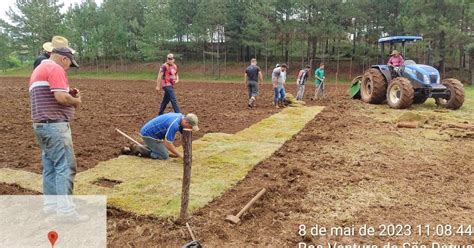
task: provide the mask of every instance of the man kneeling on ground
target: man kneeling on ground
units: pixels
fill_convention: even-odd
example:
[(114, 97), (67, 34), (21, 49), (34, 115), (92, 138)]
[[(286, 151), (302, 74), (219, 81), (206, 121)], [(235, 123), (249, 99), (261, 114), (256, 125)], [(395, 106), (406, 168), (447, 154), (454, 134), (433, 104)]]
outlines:
[(194, 131), (198, 131), (198, 119), (196, 115), (191, 113), (185, 116), (180, 113), (168, 113), (156, 117), (145, 124), (140, 131), (141, 136), (148, 150), (143, 147), (137, 146), (132, 147), (132, 153), (139, 153), (145, 157), (149, 157), (153, 159), (165, 160), (169, 158), (169, 153), (180, 158), (183, 158), (183, 154), (179, 153), (173, 143), (175, 136), (178, 131), (182, 132), (185, 129), (191, 129)]

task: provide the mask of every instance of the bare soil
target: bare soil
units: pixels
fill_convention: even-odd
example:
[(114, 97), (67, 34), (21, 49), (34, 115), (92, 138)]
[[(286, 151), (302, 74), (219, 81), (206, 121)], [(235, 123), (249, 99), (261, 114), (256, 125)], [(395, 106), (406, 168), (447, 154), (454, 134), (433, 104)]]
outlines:
[[(336, 241), (346, 244), (383, 244), (389, 241), (395, 242), (436, 240), (453, 243), (470, 244), (474, 243), (474, 235), (435, 236), (411, 235), (402, 237), (326, 236), (298, 235), (300, 224), (310, 227), (317, 225), (328, 227), (369, 225), (377, 227), (384, 224), (424, 225), (450, 224), (454, 226), (474, 224), (474, 156), (472, 152), (473, 139), (458, 138), (433, 144), (446, 148), (441, 152), (429, 148), (415, 151), (410, 147), (412, 141), (424, 139), (411, 130), (398, 129), (391, 124), (378, 121), (365, 114), (363, 103), (347, 99), (344, 89), (329, 87), (331, 99), (309, 103), (327, 105), (326, 109), (314, 119), (297, 135), (269, 158), (256, 166), (240, 183), (196, 213), (188, 220), (200, 242), (209, 247), (277, 246), (294, 247), (300, 242), (315, 244)], [(154, 82), (136, 81), (108, 81), (78, 80), (71, 84), (81, 89), (84, 103), (72, 125), (73, 137), (80, 171), (91, 168), (101, 161), (117, 156), (121, 146), (127, 142), (113, 130), (117, 127), (130, 134), (136, 134), (141, 126), (156, 114), (160, 100), (153, 90)], [(177, 87), (178, 100), (184, 112), (195, 112), (199, 115), (202, 130), (195, 139), (209, 132), (236, 132), (278, 111), (271, 104), (272, 93), (269, 84), (264, 87), (256, 109), (248, 109), (245, 104), (245, 90), (241, 84), (183, 83)], [(2, 154), (0, 166), (40, 172), (40, 156), (30, 125), (26, 79), (1, 78), (0, 96), (4, 105), (0, 127)], [(184, 225), (169, 219), (138, 216), (112, 208), (108, 208), (108, 243), (110, 247), (179, 247), (191, 240)], [(224, 221), (226, 215), (235, 214), (264, 186), (268, 192), (242, 217), (239, 225), (233, 225)], [(32, 193), (13, 185), (0, 184), (0, 194), (27, 194)], [(380, 142), (381, 137), (404, 143), (390, 146)], [(295, 92), (291, 84), (289, 92)], [(307, 99), (312, 89), (307, 90)]]
[[(119, 154), (122, 147), (130, 142), (116, 132), (115, 128), (119, 129), (140, 141), (139, 130), (146, 122), (158, 114), (162, 92), (156, 93), (154, 81), (102, 81), (81, 79), (82, 80), (71, 80), (70, 85), (80, 89), (84, 105), (76, 112), (75, 119), (71, 122), (73, 139), (79, 172), (93, 167), (99, 162), (115, 157)], [(216, 132), (234, 133), (279, 111), (271, 105), (272, 97), (271, 85), (265, 85), (261, 96), (257, 101), (257, 108), (249, 110), (246, 104), (246, 91), (243, 84), (189, 83), (185, 82), (177, 85), (175, 90), (180, 107), (184, 113), (192, 112), (197, 114), (201, 123), (200, 127), (201, 131), (194, 134), (193, 139), (198, 139), (206, 133)], [(41, 162), (39, 158), (40, 151), (35, 139), (31, 125), (30, 108), (28, 94), (28, 78), (0, 78), (0, 99), (2, 99), (2, 106), (0, 123), (1, 147), (0, 167), (18, 168), (39, 173), (41, 172)], [(180, 144), (181, 137), (177, 137), (176, 146)], [(170, 103), (167, 111), (172, 111)]]

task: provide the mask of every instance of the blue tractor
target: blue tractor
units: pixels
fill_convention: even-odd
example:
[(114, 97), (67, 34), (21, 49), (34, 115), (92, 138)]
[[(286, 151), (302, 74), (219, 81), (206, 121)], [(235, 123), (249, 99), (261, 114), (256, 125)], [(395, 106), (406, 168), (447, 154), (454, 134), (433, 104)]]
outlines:
[(425, 102), (428, 98), (433, 97), (437, 105), (450, 109), (458, 109), (463, 105), (464, 99), (464, 89), (462, 83), (456, 79), (447, 79), (441, 80), (439, 71), (430, 65), (417, 64), (412, 60), (405, 60), (404, 64), (397, 68), (390, 67), (383, 63), (384, 53), (384, 47), (388, 42), (392, 48), (395, 43), (401, 43), (402, 47), (403, 55), (405, 55), (405, 42), (414, 42), (418, 40), (422, 40), (422, 36), (393, 36), (381, 38), (378, 41), (381, 46), (382, 57), (381, 55), (382, 64), (378, 65), (373, 65), (362, 75), (353, 80), (352, 95), (355, 96), (358, 91), (353, 88), (360, 88), (360, 98), (365, 102), (375, 104), (383, 103), (385, 99), (391, 108), (400, 109), (408, 108), (413, 104), (420, 104)]

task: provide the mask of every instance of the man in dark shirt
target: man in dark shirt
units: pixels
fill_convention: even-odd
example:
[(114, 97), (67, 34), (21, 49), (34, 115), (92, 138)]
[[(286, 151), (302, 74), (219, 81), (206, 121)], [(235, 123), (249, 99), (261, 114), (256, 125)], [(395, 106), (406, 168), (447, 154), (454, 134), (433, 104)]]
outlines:
[(244, 77), (246, 86), (248, 89), (248, 107), (253, 108), (251, 107), (255, 107), (256, 96), (258, 95), (258, 84), (262, 85), (263, 83), (263, 76), (261, 70), (257, 65), (257, 60), (254, 58), (251, 59), (251, 64), (246, 68)]
[(39, 65), (43, 60), (48, 59), (49, 59), (51, 52), (49, 52), (45, 50), (35, 59), (33, 66), (33, 70), (34, 69), (39, 66)]
[(67, 39), (65, 37), (59, 36), (54, 36), (51, 42), (47, 42), (43, 44), (43, 51), (35, 60), (33, 65), (33, 69), (35, 69), (43, 60), (48, 59), (50, 58), (51, 52), (52, 52), (54, 48), (61, 48), (65, 47), (69, 48), (73, 55), (76, 51), (74, 50), (69, 47), (69, 43)]

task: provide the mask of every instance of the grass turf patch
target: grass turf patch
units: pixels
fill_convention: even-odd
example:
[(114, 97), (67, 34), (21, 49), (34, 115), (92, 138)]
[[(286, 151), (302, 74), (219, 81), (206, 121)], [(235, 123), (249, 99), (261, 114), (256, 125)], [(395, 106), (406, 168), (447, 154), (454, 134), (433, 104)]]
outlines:
[[(201, 139), (193, 142), (193, 159), (189, 209), (190, 213), (204, 206), (243, 179), (254, 166), (269, 157), (297, 133), (322, 110), (322, 107), (300, 107), (298, 108), (287, 108), (278, 113), (255, 124), (235, 134), (212, 133), (204, 135)], [(153, 215), (165, 217), (176, 217), (179, 213), (182, 179), (182, 160), (172, 159), (165, 161), (160, 161), (130, 156), (121, 156), (114, 159), (102, 162), (93, 168), (77, 175), (75, 185), (75, 194), (100, 195), (107, 195), (109, 204), (140, 215)], [(0, 169), (0, 182), (15, 183), (25, 188), (41, 191), (41, 175), (28, 172), (9, 169)], [(97, 185), (97, 180), (117, 181), (122, 182), (111, 187), (104, 187)]]
[(375, 105), (371, 104), (362, 104), (358, 106), (361, 112), (374, 117), (379, 121), (387, 123), (391, 123), (395, 124), (399, 121), (415, 121), (422, 122), (419, 124), (434, 125), (439, 125), (449, 123), (469, 123), (473, 124), (474, 116), (474, 86), (465, 86), (465, 98), (463, 106), (457, 110), (451, 110), (438, 107), (435, 103), (434, 99), (430, 98), (423, 104), (414, 104), (409, 108), (400, 110), (396, 109), (392, 109), (386, 104)]

